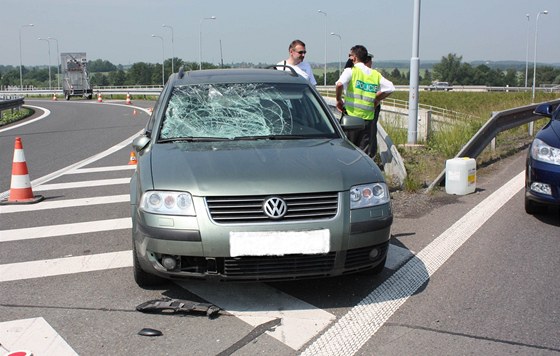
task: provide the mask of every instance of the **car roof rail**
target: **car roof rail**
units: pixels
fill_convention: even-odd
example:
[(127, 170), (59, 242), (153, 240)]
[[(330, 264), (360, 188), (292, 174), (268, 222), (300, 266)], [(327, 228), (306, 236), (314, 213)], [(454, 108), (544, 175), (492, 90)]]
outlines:
[(290, 75), (292, 76), (296, 76), (297, 77), (298, 75), (294, 68), (292, 66), (283, 64), (279, 64), (277, 65), (273, 65), (265, 67), (265, 69), (272, 69), (285, 71), (287, 67), (290, 71)]

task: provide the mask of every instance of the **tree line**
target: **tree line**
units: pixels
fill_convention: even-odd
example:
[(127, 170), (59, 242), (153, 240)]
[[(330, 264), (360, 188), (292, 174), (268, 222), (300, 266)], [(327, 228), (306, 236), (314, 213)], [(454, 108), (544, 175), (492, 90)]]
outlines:
[[(516, 87), (523, 87), (525, 83), (525, 71), (513, 66), (506, 68), (492, 68), (487, 64), (472, 65), (468, 63), (462, 62), (462, 56), (451, 53), (444, 57), (430, 69), (425, 69), (420, 72), (419, 85), (428, 85), (435, 81), (444, 81), (454, 85), (477, 85), (503, 87), (507, 86)], [(106, 60), (98, 59), (88, 62), (88, 69), (90, 80), (92, 86), (121, 86), (144, 85), (161, 85), (162, 81), (166, 81), (171, 72), (173, 66), (176, 72), (181, 66), (186, 70), (197, 70), (199, 66), (198, 62), (186, 62), (178, 58), (164, 60), (163, 71), (161, 63), (156, 64), (143, 62), (138, 62), (126, 67), (122, 65), (116, 65)], [(23, 85), (44, 88), (49, 86), (49, 72), (46, 66), (22, 67)], [(537, 85), (545, 84), (554, 85), (560, 84), (560, 68), (551, 66), (538, 66), (536, 76)], [(20, 80), (19, 67), (0, 65), (0, 87), (19, 86)], [(382, 75), (397, 85), (408, 85), (410, 78), (410, 74), (407, 68), (378, 68)], [(334, 85), (340, 74), (337, 69), (328, 71), (326, 81), (328, 85)], [(235, 65), (229, 65), (223, 67), (264, 67), (268, 64), (239, 63)], [(51, 66), (51, 85), (57, 88), (57, 66)], [(316, 69), (315, 77), (320, 86), (324, 81), (323, 72)], [(532, 87), (533, 77), (533, 67), (528, 69), (527, 85)], [(213, 69), (221, 67), (210, 63), (202, 62), (202, 69)]]

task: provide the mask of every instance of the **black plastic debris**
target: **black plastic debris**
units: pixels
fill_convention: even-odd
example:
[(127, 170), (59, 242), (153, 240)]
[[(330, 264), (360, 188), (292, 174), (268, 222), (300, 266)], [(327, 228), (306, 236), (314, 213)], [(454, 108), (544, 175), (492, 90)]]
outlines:
[(218, 316), (221, 310), (221, 308), (209, 303), (201, 303), (192, 301), (166, 298), (151, 300), (143, 303), (137, 306), (136, 310), (144, 313), (159, 314), (176, 314), (180, 313), (185, 314), (204, 314), (210, 318), (214, 318)]
[(159, 330), (148, 328), (142, 328), (138, 333), (138, 335), (145, 336), (160, 336), (164, 334)]

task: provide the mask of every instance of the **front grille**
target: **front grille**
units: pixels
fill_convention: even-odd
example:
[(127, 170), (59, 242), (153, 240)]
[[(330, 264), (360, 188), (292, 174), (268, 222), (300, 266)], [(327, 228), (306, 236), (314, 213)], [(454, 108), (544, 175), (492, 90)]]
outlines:
[(207, 197), (206, 200), (210, 215), (213, 221), (226, 224), (237, 223), (265, 223), (283, 221), (300, 221), (332, 219), (337, 214), (338, 206), (338, 193), (334, 192), (329, 192), (325, 193), (289, 194), (275, 196), (283, 199), (287, 205), (287, 212), (282, 218), (276, 219), (270, 218), (264, 213), (263, 204), (266, 199), (271, 197), (271, 195), (261, 196), (215, 197)]
[(249, 277), (274, 278), (274, 276), (289, 275), (297, 279), (297, 275), (303, 276), (315, 274), (319, 276), (333, 270), (336, 253), (331, 252), (327, 254), (306, 255), (268, 256), (251, 256), (232, 258), (224, 258), (224, 270), (223, 274), (228, 277)]

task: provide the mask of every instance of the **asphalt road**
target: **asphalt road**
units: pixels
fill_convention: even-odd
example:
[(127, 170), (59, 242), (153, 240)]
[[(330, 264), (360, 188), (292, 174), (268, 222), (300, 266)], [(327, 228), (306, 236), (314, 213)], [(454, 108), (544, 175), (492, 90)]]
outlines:
[[(560, 282), (557, 276), (560, 269), (559, 209), (550, 209), (545, 215), (529, 216), (523, 211), (523, 182), (524, 152), (478, 172), (477, 192), (463, 196), (433, 195), (423, 211), (396, 210), (388, 266), (380, 276), (354, 275), (331, 279), (276, 283), (211, 283), (190, 281), (167, 284), (160, 289), (142, 290), (134, 283), (131, 269), (128, 183), (134, 167), (129, 164), (130, 138), (144, 127), (148, 117), (142, 109), (152, 104), (132, 101), (136, 109), (121, 102), (69, 101), (29, 101), (25, 103), (50, 110), (50, 115), (25, 125), (0, 128), (0, 193), (9, 191), (14, 138), (21, 136), (34, 193), (46, 196), (42, 203), (24, 206), (0, 206), (0, 354), (17, 349), (31, 350), (36, 355), (148, 354), (153, 355), (254, 355), (261, 354), (352, 355), (448, 355), (452, 354), (533, 355), (560, 354)], [(141, 302), (165, 297), (212, 303), (225, 310), (215, 319), (202, 314), (180, 315), (145, 314), (134, 310)], [(164, 335), (153, 337), (137, 335), (142, 328), (159, 329)]]

